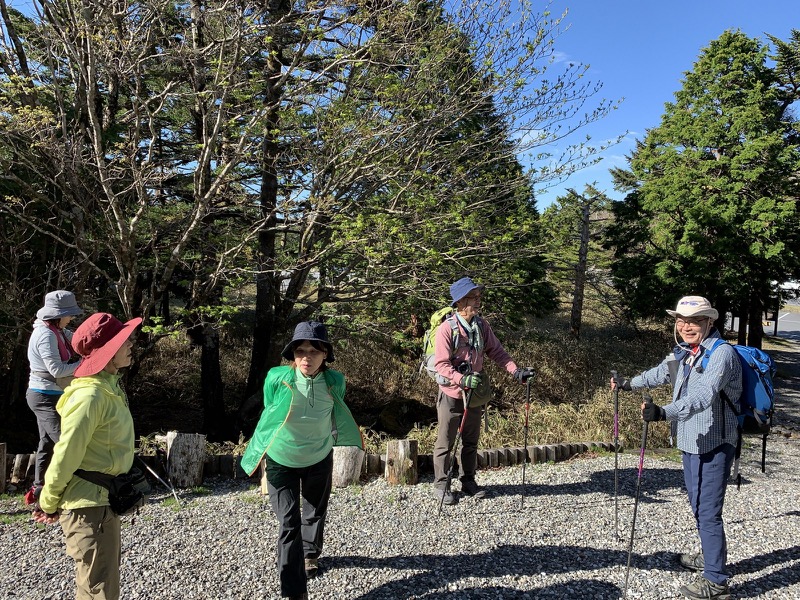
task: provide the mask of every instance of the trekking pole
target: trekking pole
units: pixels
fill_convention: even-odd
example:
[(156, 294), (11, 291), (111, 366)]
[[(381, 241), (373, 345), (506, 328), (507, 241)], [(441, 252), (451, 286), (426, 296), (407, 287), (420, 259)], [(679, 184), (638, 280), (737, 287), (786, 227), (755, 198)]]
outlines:
[(612, 378), (615, 384), (613, 392), (614, 416), (613, 434), (614, 438), (614, 499), (615, 533), (618, 541), (620, 540), (619, 531), (618, 504), (618, 461), (619, 439), (619, 384), (618, 375), (616, 370), (611, 370)]
[(170, 486), (174, 489), (169, 473), (170, 473), (169, 461), (168, 456), (166, 451), (160, 448), (156, 448), (156, 453), (160, 460), (165, 473), (166, 479)]
[(521, 508), (524, 508), (525, 488), (526, 465), (528, 461), (528, 454), (527, 447), (528, 435), (529, 415), (531, 391), (531, 383), (532, 377), (529, 377), (526, 382), (526, 399), (524, 425), (523, 429), (524, 435), (524, 448), (523, 461), (522, 480), (521, 503)]
[(465, 393), (462, 392), (464, 399), (464, 409), (457, 433), (452, 446), (448, 451), (449, 465), (444, 491), (440, 500), (439, 509), (439, 514), (441, 514), (445, 496), (450, 489), (451, 482), (454, 475), (454, 469), (456, 462), (456, 453), (459, 441), (461, 439), (473, 390), (471, 389)]
[[(638, 476), (635, 496), (634, 507), (628, 551), (627, 563), (624, 586), (623, 599), (627, 597), (628, 583), (633, 545), (637, 512), (641, 486), (644, 459), (648, 429), (648, 422), (643, 420), (643, 424), (642, 439), (640, 453)], [(653, 402), (649, 394), (644, 393), (643, 398), (645, 402)]]
[(163, 480), (157, 473), (154, 469), (143, 460), (137, 456), (134, 458), (155, 478), (170, 492), (171, 492), (179, 506), (181, 506), (181, 503), (173, 486), (170, 485)]

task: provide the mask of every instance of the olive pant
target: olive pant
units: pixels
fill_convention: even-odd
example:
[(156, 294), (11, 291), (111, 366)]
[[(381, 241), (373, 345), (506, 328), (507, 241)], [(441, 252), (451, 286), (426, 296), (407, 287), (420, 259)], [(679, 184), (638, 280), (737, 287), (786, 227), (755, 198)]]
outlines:
[[(454, 442), (464, 411), (463, 398), (453, 398), (440, 391), (437, 400), (438, 430), (433, 459), (434, 465), (434, 486), (438, 489), (444, 489), (450, 464), (448, 458), (450, 448)], [(468, 409), (461, 438), (460, 450), (458, 460), (461, 482), (474, 481), (477, 468), (477, 452), (483, 407), (474, 407)]]
[(99, 506), (64, 511), (59, 519), (64, 534), (67, 554), (74, 559), (76, 567), (76, 600), (118, 600), (120, 596), (120, 571), (121, 547), (120, 518), (107, 506)]

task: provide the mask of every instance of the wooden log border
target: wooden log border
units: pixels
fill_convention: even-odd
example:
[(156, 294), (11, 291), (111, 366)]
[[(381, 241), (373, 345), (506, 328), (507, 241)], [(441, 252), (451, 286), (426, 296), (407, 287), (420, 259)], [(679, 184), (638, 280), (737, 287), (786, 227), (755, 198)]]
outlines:
[[(529, 464), (540, 464), (550, 462), (561, 462), (583, 453), (599, 450), (613, 452), (614, 446), (612, 442), (603, 442), (594, 441), (590, 442), (568, 443), (530, 446), (526, 447)], [(478, 469), (482, 469), (521, 465), (526, 457), (525, 447), (507, 447), (496, 449), (479, 449), (477, 453)], [(368, 454), (365, 461), (365, 475), (383, 475), (385, 467), (385, 455)], [(433, 456), (429, 454), (418, 454), (418, 473), (433, 473)]]
[[(584, 442), (527, 446), (527, 454), (530, 464), (537, 464), (567, 460), (579, 454), (595, 450), (614, 451), (613, 442)], [(221, 477), (237, 479), (247, 479), (248, 475), (240, 467), (241, 456), (224, 455), (207, 455), (203, 467), (203, 477)], [(482, 469), (521, 465), (525, 456), (525, 449), (521, 447), (479, 450), (477, 454), (478, 468)], [(16, 464), (19, 473), (25, 467), (27, 479), (33, 478), (32, 467), (36, 453), (20, 455), (6, 454), (5, 459), (5, 481), (10, 481)], [(379, 475), (383, 477), (386, 467), (386, 455), (367, 454), (364, 461), (363, 474), (367, 476)], [(433, 472), (433, 456), (429, 454), (418, 454), (417, 459), (418, 470), (420, 474)], [(163, 477), (163, 468), (156, 456), (141, 456), (139, 457)], [(19, 489), (23, 489), (26, 481), (22, 480), (13, 484)], [(261, 473), (259, 468), (250, 479), (259, 480)]]

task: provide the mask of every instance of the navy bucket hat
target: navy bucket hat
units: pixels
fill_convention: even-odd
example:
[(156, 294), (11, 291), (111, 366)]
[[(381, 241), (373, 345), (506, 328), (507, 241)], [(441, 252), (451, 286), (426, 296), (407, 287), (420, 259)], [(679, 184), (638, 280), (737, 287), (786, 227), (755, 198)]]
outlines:
[(455, 306), (457, 302), (463, 298), (473, 290), (476, 289), (483, 290), (485, 286), (477, 284), (469, 277), (464, 277), (450, 285), (450, 293), (452, 300), (451, 306)]
[(327, 357), (325, 360), (329, 363), (334, 361), (334, 357), (333, 346), (329, 340), (325, 325), (319, 322), (314, 321), (300, 322), (296, 327), (292, 340), (286, 345), (282, 353), (282, 357), (289, 361), (294, 361), (294, 349), (297, 342), (308, 341), (317, 341), (322, 343), (327, 349)]

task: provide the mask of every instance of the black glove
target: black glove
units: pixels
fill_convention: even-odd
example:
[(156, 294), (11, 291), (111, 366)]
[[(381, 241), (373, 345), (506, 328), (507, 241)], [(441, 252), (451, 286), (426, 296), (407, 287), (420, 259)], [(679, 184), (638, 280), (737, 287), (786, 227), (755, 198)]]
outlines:
[(642, 410), (642, 417), (645, 422), (650, 422), (666, 420), (666, 414), (663, 408), (651, 402), (646, 402)]
[(612, 385), (616, 386), (616, 389), (620, 389), (626, 391), (632, 391), (632, 388), (628, 379), (620, 379), (616, 374), (616, 372), (613, 372), (614, 374), (611, 380)]
[(532, 368), (518, 368), (513, 372), (513, 377), (520, 383), (526, 383), (528, 379), (534, 376), (536, 374)]
[(481, 383), (481, 379), (480, 375), (476, 373), (472, 373), (464, 376), (461, 380), (459, 384), (460, 387), (465, 390), (474, 389), (478, 387)]

